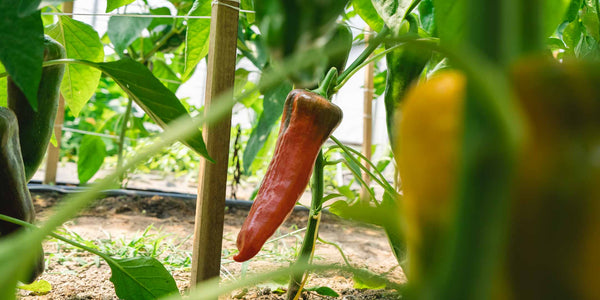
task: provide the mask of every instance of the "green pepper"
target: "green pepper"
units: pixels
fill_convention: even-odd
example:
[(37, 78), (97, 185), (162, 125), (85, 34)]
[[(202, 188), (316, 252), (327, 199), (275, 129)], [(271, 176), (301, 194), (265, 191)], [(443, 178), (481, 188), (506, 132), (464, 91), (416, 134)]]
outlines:
[[(425, 53), (420, 50), (400, 47), (386, 54), (387, 72), (386, 87), (384, 97), (384, 101), (386, 110), (388, 135), (392, 145), (396, 142), (393, 134), (395, 126), (395, 113), (404, 96), (405, 92), (412, 84), (418, 80), (426, 65), (431, 56), (431, 53)], [(418, 34), (418, 23), (416, 18), (412, 13), (406, 17), (409, 25), (409, 34)], [(385, 43), (386, 50), (393, 47), (395, 43)], [(396, 32), (396, 37), (400, 34)]]
[[(37, 95), (38, 97), (38, 106), (37, 111), (34, 110), (23, 93), (14, 83), (10, 77), (8, 77), (8, 107), (13, 110), (18, 119), (19, 129), (19, 135), (23, 160), (27, 181), (31, 180), (42, 161), (46, 152), (53, 130), (60, 94), (60, 88), (65, 66), (63, 63), (56, 65), (48, 66), (43, 69), (42, 76)], [(64, 48), (61, 44), (45, 35), (44, 44), (44, 61), (59, 59), (66, 57)]]
[[(30, 194), (27, 185), (19, 141), (17, 119), (13, 112), (9, 109), (5, 107), (0, 107), (0, 180), (2, 184), (0, 191), (0, 214), (2, 214), (28, 222), (34, 222), (35, 214)], [(44, 260), (43, 251), (40, 244), (40, 255), (37, 260), (29, 277), (21, 280), (27, 282), (31, 282), (43, 272), (44, 266)], [(21, 226), (8, 222), (0, 221), (0, 238), (19, 230)]]

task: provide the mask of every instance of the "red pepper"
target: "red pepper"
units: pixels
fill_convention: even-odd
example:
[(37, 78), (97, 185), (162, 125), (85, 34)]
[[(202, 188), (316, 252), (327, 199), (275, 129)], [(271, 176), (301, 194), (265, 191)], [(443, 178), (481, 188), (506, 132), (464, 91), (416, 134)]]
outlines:
[(242, 227), (237, 239), (237, 245), (239, 252), (233, 259), (239, 262), (248, 260), (256, 255), (267, 240), (283, 222), (290, 213), (308, 184), (316, 158), (322, 145), (342, 120), (342, 110), (320, 95), (300, 89), (291, 91), (286, 100), (278, 138), (274, 154), (250, 211)]

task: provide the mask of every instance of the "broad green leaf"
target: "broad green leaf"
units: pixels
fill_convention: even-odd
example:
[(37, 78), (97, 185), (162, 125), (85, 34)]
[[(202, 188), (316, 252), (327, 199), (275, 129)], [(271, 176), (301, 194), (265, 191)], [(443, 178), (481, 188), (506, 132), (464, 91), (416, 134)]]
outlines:
[(158, 59), (154, 59), (152, 65), (152, 71), (153, 75), (161, 81), (171, 92), (175, 93), (181, 84), (181, 81), (167, 63), (162, 60)]
[(43, 40), (43, 26), (39, 10), (25, 17), (19, 17), (19, 9), (20, 1), (2, 0), (0, 4), (0, 61), (17, 86), (21, 89), (33, 107), (37, 109), (37, 91), (41, 78), (44, 47)]
[[(111, 77), (157, 124), (164, 128), (172, 121), (180, 117), (188, 116), (188, 112), (175, 95), (167, 88), (143, 65), (135, 61), (128, 58), (111, 62), (94, 64), (101, 70)], [(184, 143), (193, 149), (200, 155), (210, 160), (201, 132), (199, 129), (198, 133)]]
[[(190, 77), (198, 62), (208, 54), (209, 42), (210, 19), (189, 19), (186, 35), (185, 58), (185, 70), (182, 76), (183, 81), (186, 81)], [(188, 15), (191, 16), (211, 16), (211, 1), (205, 0), (196, 0)]]
[(384, 23), (381, 17), (380, 18), (371, 1), (372, 0), (352, 0), (352, 4), (354, 9), (370, 28), (376, 31), (380, 31), (382, 28)]
[[(65, 47), (67, 58), (87, 60), (94, 62), (101, 62), (104, 58), (104, 48), (96, 31), (89, 25), (65, 16), (60, 16), (58, 22), (47, 29), (47, 33)], [(61, 85), (61, 91), (66, 103), (69, 107), (74, 116), (77, 116), (85, 104), (93, 95), (99, 83), (101, 72), (91, 67), (77, 64), (70, 64), (66, 66), (64, 76)]]
[(292, 85), (287, 81), (283, 81), (278, 85), (264, 92), (264, 96), (263, 105), (264, 109), (255, 128), (253, 130), (246, 145), (243, 156), (243, 168), (246, 174), (248, 174), (250, 167), (258, 152), (264, 145), (272, 129), (274, 124), (280, 117), (282, 113), (287, 94), (292, 90)]
[(324, 296), (335, 297), (340, 297), (340, 295), (332, 289), (333, 288), (322, 286), (320, 286), (318, 287), (307, 288), (304, 290), (309, 291), (313, 291), (320, 295)]
[(175, 281), (172, 276), (159, 261), (151, 257), (136, 257), (132, 258), (107, 260), (112, 272), (111, 280), (115, 287), (115, 293), (120, 299), (129, 300), (152, 300), (179, 292)]
[(393, 31), (397, 31), (407, 10), (411, 4), (415, 0), (371, 0), (374, 8), (378, 13), (388, 27), (392, 29)]
[(45, 280), (39, 280), (30, 284), (17, 286), (19, 289), (33, 292), (37, 295), (41, 295), (49, 293), (52, 289), (52, 285), (48, 282)]
[(125, 49), (134, 41), (139, 37), (144, 29), (149, 26), (153, 19), (147, 18), (113, 16), (109, 19), (107, 35), (114, 46), (116, 54), (122, 55)]
[(95, 175), (102, 165), (106, 156), (106, 146), (102, 139), (98, 136), (86, 135), (82, 138), (79, 148), (78, 153), (77, 170), (80, 183), (85, 184)]
[(136, 0), (107, 0), (107, 4), (106, 13), (108, 13), (120, 7), (133, 3)]

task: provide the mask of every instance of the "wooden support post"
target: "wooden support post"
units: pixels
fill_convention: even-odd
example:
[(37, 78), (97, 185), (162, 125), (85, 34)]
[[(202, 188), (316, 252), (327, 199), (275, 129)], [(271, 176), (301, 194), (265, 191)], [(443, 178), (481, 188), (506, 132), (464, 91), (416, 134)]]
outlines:
[[(43, 184), (52, 184), (56, 183), (57, 170), (60, 157), (60, 150), (62, 134), (62, 128), (64, 121), (65, 105), (65, 101), (61, 93), (59, 100), (59, 103), (56, 117), (54, 125), (54, 133), (56, 138), (57, 146), (55, 147), (51, 144), (48, 146), (46, 164), (44, 177)], [(63, 13), (73, 13), (73, 1), (69, 2), (63, 2)]]
[[(209, 155), (214, 159), (215, 164), (202, 160), (199, 179), (192, 260), (191, 288), (200, 282), (220, 275), (220, 266), (225, 204), (229, 147), (231, 122), (231, 113), (227, 113), (220, 121), (204, 125), (203, 132)], [(238, 21), (238, 12), (239, 2), (227, 0), (221, 0), (213, 2), (211, 17), (206, 90), (204, 114), (210, 114), (216, 97), (222, 95), (233, 97), (232, 90), (234, 85), (236, 56)]]
[[(363, 103), (364, 107), (363, 122), (363, 134), (362, 153), (367, 159), (371, 160), (372, 150), (372, 104), (374, 95), (373, 91), (374, 87), (374, 63), (372, 62), (365, 67), (365, 73)], [(362, 186), (360, 196), (361, 201), (368, 202), (369, 198), (368, 187)], [(363, 172), (363, 179), (367, 186), (370, 182), (370, 176), (365, 172)], [(370, 33), (365, 33), (365, 39), (367, 43), (371, 37)], [(366, 164), (367, 169), (370, 169), (370, 165)], [(369, 26), (365, 30), (370, 31)]]

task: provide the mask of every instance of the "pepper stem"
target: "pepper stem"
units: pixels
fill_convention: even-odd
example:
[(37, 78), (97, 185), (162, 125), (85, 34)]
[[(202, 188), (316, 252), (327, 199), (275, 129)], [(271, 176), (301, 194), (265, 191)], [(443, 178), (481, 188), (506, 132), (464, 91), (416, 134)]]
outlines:
[(324, 98), (329, 99), (330, 97), (336, 82), (338, 72), (336, 68), (332, 67), (328, 72), (320, 83), (318, 88), (314, 90), (313, 91), (313, 92), (318, 94), (324, 97)]
[[(307, 228), (301, 248), (300, 252), (295, 264), (300, 265), (307, 265), (313, 256), (315, 244), (318, 237), (318, 229), (321, 217), (321, 213), (323, 201), (323, 185), (324, 179), (323, 175), (324, 159), (322, 149), (318, 155), (315, 164), (311, 181), (311, 185), (312, 199)], [(306, 281), (305, 276), (306, 272), (291, 275), (287, 293), (287, 300), (293, 300), (298, 299), (302, 291), (303, 286)]]

